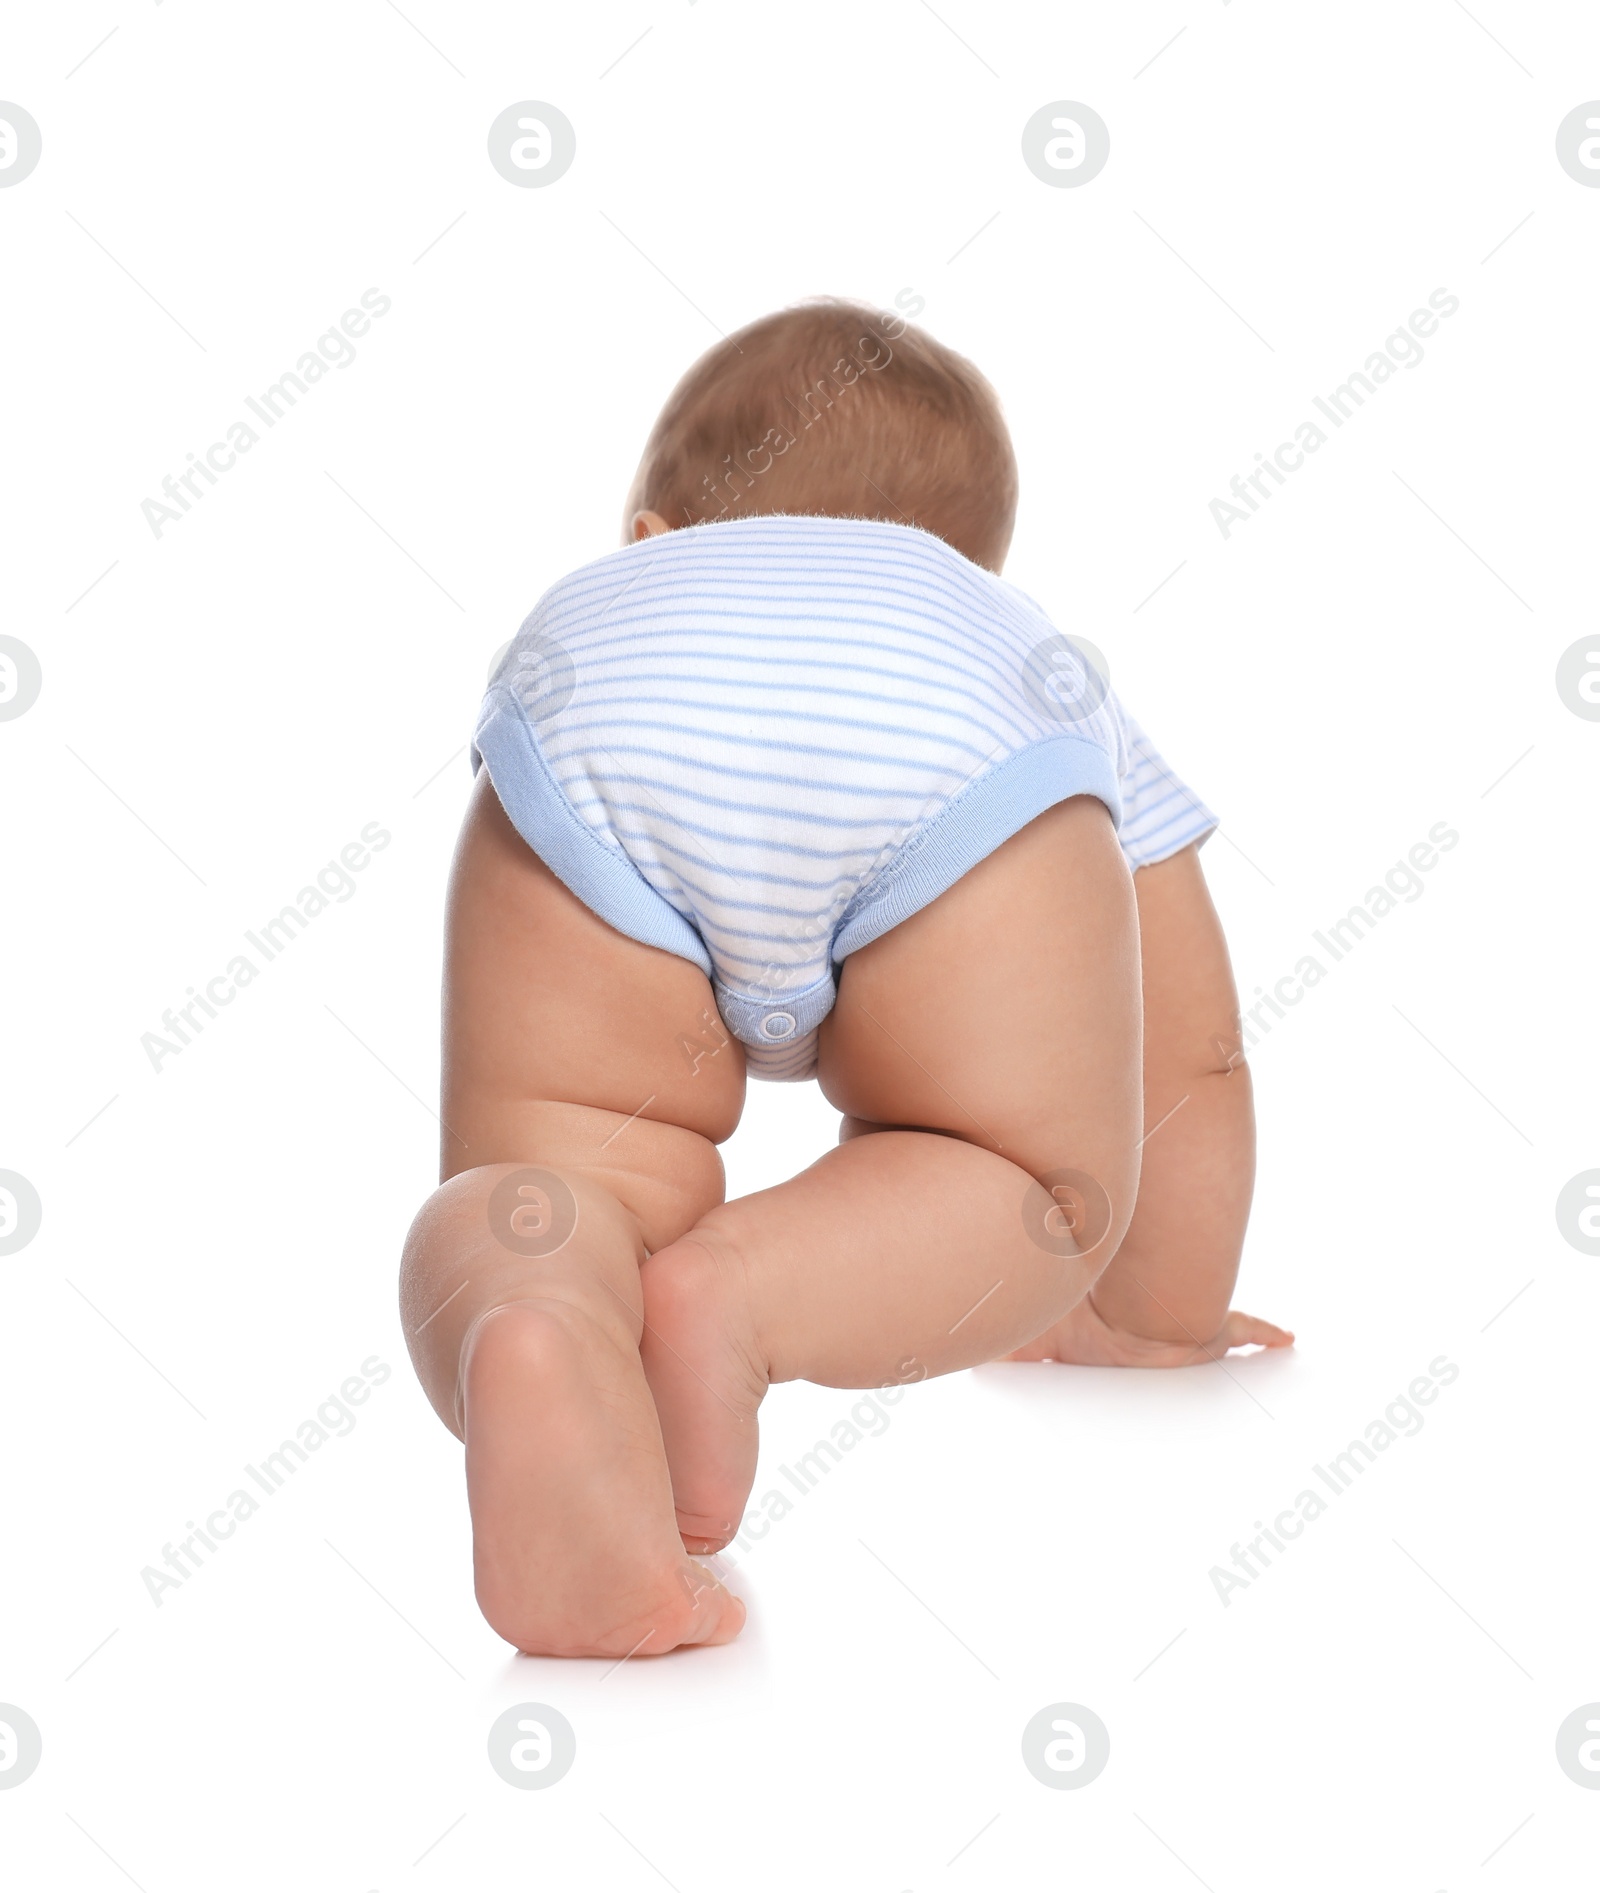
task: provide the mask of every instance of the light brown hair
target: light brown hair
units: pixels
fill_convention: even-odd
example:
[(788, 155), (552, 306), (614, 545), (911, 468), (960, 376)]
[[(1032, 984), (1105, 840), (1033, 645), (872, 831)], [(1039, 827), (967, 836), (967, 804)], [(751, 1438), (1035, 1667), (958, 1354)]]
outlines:
[(761, 318), (707, 351), (678, 382), (651, 431), (630, 496), (627, 531), (637, 510), (655, 511), (673, 528), (754, 514), (801, 514), (865, 518), (917, 526), (941, 537), (976, 563), (999, 571), (1012, 535), (1017, 495), (1016, 459), (994, 390), (972, 363), (900, 318), (855, 302), (824, 298)]

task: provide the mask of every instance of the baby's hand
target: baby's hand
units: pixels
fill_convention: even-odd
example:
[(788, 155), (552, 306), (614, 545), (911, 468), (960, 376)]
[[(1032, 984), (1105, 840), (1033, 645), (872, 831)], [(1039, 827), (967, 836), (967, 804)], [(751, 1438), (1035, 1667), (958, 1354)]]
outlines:
[(1172, 1368), (1218, 1359), (1233, 1348), (1255, 1345), (1271, 1348), (1293, 1345), (1294, 1333), (1239, 1311), (1230, 1311), (1216, 1334), (1206, 1340), (1173, 1341), (1148, 1337), (1106, 1323), (1087, 1294), (1063, 1319), (1027, 1345), (1002, 1358), (1012, 1361), (1052, 1360), (1072, 1364), (1150, 1368)]

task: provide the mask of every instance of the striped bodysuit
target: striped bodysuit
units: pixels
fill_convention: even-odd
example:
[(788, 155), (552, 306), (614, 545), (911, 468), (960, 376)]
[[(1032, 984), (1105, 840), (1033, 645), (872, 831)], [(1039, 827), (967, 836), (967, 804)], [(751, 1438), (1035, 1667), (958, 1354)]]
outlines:
[(692, 960), (711, 978), (720, 1014), (759, 1077), (797, 1080), (815, 1069), (815, 1029), (835, 1003), (837, 963), (931, 901), (1040, 812), (1087, 792), (1106, 803), (1133, 868), (1159, 861), (1210, 832), (1217, 820), (1173, 774), (1082, 652), (1027, 597), (921, 529), (857, 520), (761, 515), (659, 534), (584, 566), (550, 588), (525, 621), (490, 682), (473, 745), (516, 829), (553, 872), (597, 915), (625, 935)]

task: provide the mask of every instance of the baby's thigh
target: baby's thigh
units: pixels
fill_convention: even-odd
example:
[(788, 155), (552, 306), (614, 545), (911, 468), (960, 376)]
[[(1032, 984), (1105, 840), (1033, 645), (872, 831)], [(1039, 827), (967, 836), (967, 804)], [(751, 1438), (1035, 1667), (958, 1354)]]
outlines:
[(846, 960), (841, 970), (839, 1002), (820, 1032), (818, 1078), (834, 1106), (868, 1124), (938, 1129), (1002, 1154), (1037, 1178), (1064, 1168), (1088, 1173), (1106, 1189), (1118, 1225), (1130, 1214), (1137, 1183), (1141, 1115), (1141, 1007), (1138, 929), (1132, 881), (1106, 808), (1095, 798), (1077, 797), (1040, 815), (930, 905)]
[(714, 1145), (730, 1135), (739, 1117), (744, 1091), (744, 1051), (720, 1023), (709, 982), (691, 962), (627, 938), (598, 918), (562, 884), (516, 834), (485, 772), (480, 772), (452, 871), (446, 938), (443, 1099), (443, 1176), (488, 1164), (518, 1162), (584, 1170), (612, 1189), (644, 1222), (652, 1248), (722, 1198), (722, 1169)]

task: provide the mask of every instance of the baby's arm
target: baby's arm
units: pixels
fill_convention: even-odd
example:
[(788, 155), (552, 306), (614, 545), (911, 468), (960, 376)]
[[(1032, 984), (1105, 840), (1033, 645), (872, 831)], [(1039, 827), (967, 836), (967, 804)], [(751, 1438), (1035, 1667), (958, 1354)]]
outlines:
[(1230, 1309), (1252, 1194), (1255, 1144), (1251, 1078), (1242, 1057), (1237, 998), (1225, 940), (1203, 876), (1195, 845), (1133, 875), (1140, 927), (1144, 1005), (1144, 1145), (1134, 1218), (1115, 1257), (1087, 1296), (1051, 1333), (1020, 1353), (1095, 1364), (1172, 1366), (1219, 1356), (1235, 1345), (1287, 1345), (1292, 1334)]

